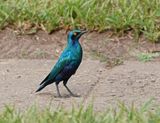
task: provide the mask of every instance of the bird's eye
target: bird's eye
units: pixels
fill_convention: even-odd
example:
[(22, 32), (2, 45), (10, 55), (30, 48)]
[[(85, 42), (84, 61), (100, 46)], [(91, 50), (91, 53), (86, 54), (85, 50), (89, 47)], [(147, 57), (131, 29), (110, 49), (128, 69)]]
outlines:
[(75, 40), (78, 35), (78, 32), (74, 32), (71, 38), (73, 41)]
[(77, 34), (78, 33), (74, 32), (74, 36), (77, 36)]

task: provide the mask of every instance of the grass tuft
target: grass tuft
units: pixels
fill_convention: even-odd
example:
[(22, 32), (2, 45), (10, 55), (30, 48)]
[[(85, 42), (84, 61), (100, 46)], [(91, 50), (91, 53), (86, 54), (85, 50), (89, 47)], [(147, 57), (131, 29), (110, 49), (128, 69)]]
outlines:
[(55, 30), (63, 28), (65, 29), (72, 28), (86, 28), (89, 30), (98, 30), (96, 31), (112, 30), (113, 32), (122, 34), (130, 29), (135, 35), (135, 37), (139, 37), (139, 35), (143, 33), (146, 38), (154, 42), (158, 42), (160, 38), (160, 0), (152, 0), (152, 2), (149, 0), (142, 0), (144, 1), (136, 0), (86, 0), (36, 0), (32, 1), (28, 0), (0, 0), (0, 27), (3, 28), (9, 25), (13, 25), (15, 28), (27, 30), (33, 28), (35, 33), (35, 29), (41, 29), (46, 31), (50, 33)]
[(152, 60), (157, 57), (160, 57), (160, 53), (139, 53), (137, 56), (138, 60), (140, 61), (147, 62)]
[(93, 108), (93, 105), (91, 105), (86, 108), (80, 107), (79, 109), (75, 108), (72, 108), (72, 110), (68, 111), (62, 108), (59, 108), (55, 110), (52, 110), (49, 108), (39, 110), (37, 106), (33, 106), (26, 111), (24, 112), (19, 112), (15, 109), (11, 107), (7, 106), (5, 108), (0, 114), (0, 123), (54, 123), (103, 123), (159, 123), (160, 121), (160, 109), (156, 107), (156, 110), (151, 110), (151, 101), (150, 101), (146, 103), (142, 106), (142, 107), (138, 109), (133, 105), (130, 107), (125, 106), (122, 102), (119, 104), (118, 108), (114, 109), (109, 109), (103, 112), (95, 112)]

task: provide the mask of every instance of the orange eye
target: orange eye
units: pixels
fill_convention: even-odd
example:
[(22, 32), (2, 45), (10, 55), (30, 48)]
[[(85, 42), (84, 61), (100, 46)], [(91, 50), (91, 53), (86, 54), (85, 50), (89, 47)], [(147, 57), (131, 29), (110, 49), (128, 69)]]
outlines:
[(78, 35), (76, 34), (78, 33), (74, 32), (74, 36)]

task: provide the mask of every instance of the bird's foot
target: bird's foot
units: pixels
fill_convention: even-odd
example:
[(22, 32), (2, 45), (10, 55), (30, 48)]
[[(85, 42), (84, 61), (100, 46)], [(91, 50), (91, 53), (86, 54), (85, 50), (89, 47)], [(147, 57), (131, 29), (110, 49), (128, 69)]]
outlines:
[(62, 96), (60, 95), (57, 95), (53, 97), (57, 98), (62, 98)]
[(71, 96), (74, 97), (82, 97), (78, 94), (73, 94), (72, 92)]

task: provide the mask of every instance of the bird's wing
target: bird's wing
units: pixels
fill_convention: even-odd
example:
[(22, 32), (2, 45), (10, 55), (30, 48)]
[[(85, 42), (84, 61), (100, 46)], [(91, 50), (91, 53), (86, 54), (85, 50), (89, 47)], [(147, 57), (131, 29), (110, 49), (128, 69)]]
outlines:
[(46, 78), (40, 83), (40, 85), (44, 83), (45, 81), (49, 81), (54, 79), (63, 69), (69, 62), (70, 60), (70, 56), (68, 55), (69, 56), (61, 57), (60, 57), (58, 61), (53, 68)]

